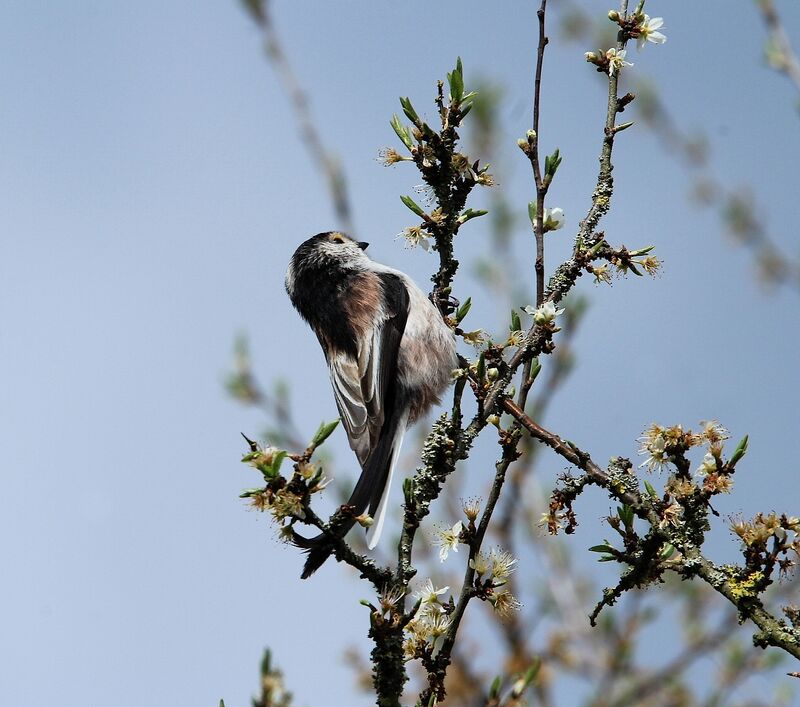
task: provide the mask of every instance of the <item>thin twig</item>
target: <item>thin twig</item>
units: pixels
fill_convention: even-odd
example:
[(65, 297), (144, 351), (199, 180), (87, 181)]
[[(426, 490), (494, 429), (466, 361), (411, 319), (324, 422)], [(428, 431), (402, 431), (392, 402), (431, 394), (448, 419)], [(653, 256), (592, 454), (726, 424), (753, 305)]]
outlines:
[(758, 0), (757, 4), (764, 22), (770, 34), (773, 45), (768, 51), (768, 61), (772, 67), (786, 75), (800, 94), (800, 61), (793, 49), (787, 33), (775, 6), (773, 0)]
[(312, 159), (320, 170), (326, 180), (336, 218), (341, 222), (343, 228), (353, 234), (352, 212), (345, 175), (337, 158), (325, 146), (318, 130), (316, 121), (312, 117), (308, 95), (298, 79), (288, 58), (273, 22), (271, 12), (271, 0), (264, 0), (256, 7), (253, 3), (245, 2), (253, 18), (263, 32), (265, 53), (272, 64), (291, 103), (302, 141)]
[(539, 307), (544, 301), (544, 205), (547, 187), (541, 173), (539, 144), (540, 146), (539, 131), (541, 80), (545, 48), (548, 42), (545, 32), (545, 16), (547, 0), (542, 0), (541, 5), (537, 13), (539, 32), (535, 78), (533, 113), (533, 121), (534, 143), (532, 147), (531, 161), (534, 173), (537, 196), (537, 206), (535, 230), (536, 250), (535, 272), (536, 276), (536, 303)]

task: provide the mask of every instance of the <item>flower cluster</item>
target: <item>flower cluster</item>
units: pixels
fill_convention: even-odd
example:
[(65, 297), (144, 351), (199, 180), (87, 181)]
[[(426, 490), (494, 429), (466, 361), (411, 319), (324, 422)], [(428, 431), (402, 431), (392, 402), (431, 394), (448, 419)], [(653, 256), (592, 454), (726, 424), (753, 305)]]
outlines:
[(787, 574), (795, 567), (800, 556), (800, 518), (772, 513), (767, 514), (759, 513), (750, 521), (739, 520), (732, 523), (731, 530), (742, 540), (745, 563), (745, 571), (751, 576), (757, 574), (764, 578), (754, 590), (761, 591), (770, 583), (773, 571), (777, 568), (782, 576)]
[(698, 433), (691, 430), (684, 431), (681, 425), (666, 427), (654, 423), (644, 431), (639, 439), (641, 446), (638, 453), (649, 456), (639, 467), (647, 467), (648, 471), (661, 471), (665, 465), (672, 461), (671, 457), (676, 454), (681, 454), (693, 447), (705, 445), (708, 449), (697, 472), (700, 476), (708, 476), (722, 470), (723, 464), (721, 458), (724, 440), (730, 438), (727, 430), (716, 421), (701, 421), (701, 429)]
[[(618, 24), (622, 28), (623, 44), (629, 39), (635, 39), (637, 43), (637, 49), (641, 50), (647, 43), (662, 44), (668, 39), (660, 30), (664, 25), (663, 18), (659, 17), (652, 18), (644, 13), (636, 12), (626, 16), (612, 10), (608, 16), (610, 20)], [(612, 47), (604, 51), (588, 52), (584, 55), (587, 61), (597, 66), (597, 70), (606, 73), (610, 76), (617, 74), (625, 67), (634, 65), (626, 60), (627, 51), (623, 48)]]
[(479, 550), (469, 562), (469, 566), (475, 571), (474, 587), (477, 597), (489, 602), (499, 616), (506, 617), (515, 611), (520, 609), (521, 605), (508, 590), (497, 590), (507, 583), (510, 576), (516, 568), (517, 559), (510, 553), (499, 548), (494, 548), (487, 554)]
[(446, 634), (452, 623), (451, 614), (453, 610), (452, 600), (443, 604), (441, 599), (449, 590), (448, 586), (437, 588), (431, 579), (427, 579), (418, 589), (414, 595), (418, 603), (416, 613), (406, 627), (407, 636), (404, 645), (405, 656), (409, 660), (426, 655), (432, 655), (437, 649), (437, 641)]
[[(310, 461), (310, 452), (305, 456), (291, 456), (295, 462), (293, 476), (288, 480), (279, 473), (285, 459), (289, 458), (288, 452), (270, 446), (264, 447), (250, 441), (251, 451), (242, 457), (242, 461), (259, 471), (262, 475), (266, 485), (262, 488), (247, 489), (241, 493), (239, 497), (248, 499), (252, 508), (259, 511), (269, 511), (275, 521), (281, 524), (286, 520), (305, 520), (309, 495), (322, 491), (330, 482), (323, 474), (322, 469)], [(309, 449), (313, 449), (316, 440)]]
[[(743, 542), (748, 547), (756, 545), (765, 546), (770, 537), (774, 537), (780, 542), (784, 542), (787, 538), (787, 532), (791, 532), (796, 536), (800, 535), (800, 518), (788, 516), (784, 514), (779, 516), (773, 512), (768, 514), (758, 513), (752, 521), (741, 520), (733, 523), (731, 527), (733, 531)], [(800, 543), (796, 549), (800, 553)]]

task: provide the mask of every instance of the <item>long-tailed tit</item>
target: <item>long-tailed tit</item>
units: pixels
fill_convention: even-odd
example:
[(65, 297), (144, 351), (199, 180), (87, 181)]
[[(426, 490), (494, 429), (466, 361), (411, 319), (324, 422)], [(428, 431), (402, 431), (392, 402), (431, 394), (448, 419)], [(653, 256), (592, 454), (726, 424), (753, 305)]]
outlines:
[[(286, 275), (286, 289), (295, 308), (316, 333), (327, 360), (334, 395), (348, 440), (363, 470), (347, 503), (357, 516), (367, 510), (374, 520), (367, 532), (368, 548), (375, 548), (383, 528), (391, 482), (405, 430), (435, 403), (450, 381), (452, 371), (457, 365), (454, 334), (434, 305), (406, 274), (371, 260), (364, 251), (369, 244), (359, 243), (338, 232), (323, 232), (300, 244), (291, 260)], [(309, 539), (295, 535), (295, 542), (309, 553), (301, 577), (308, 578), (334, 552), (331, 538), (322, 534)], [(354, 519), (340, 529), (345, 534), (354, 524)]]

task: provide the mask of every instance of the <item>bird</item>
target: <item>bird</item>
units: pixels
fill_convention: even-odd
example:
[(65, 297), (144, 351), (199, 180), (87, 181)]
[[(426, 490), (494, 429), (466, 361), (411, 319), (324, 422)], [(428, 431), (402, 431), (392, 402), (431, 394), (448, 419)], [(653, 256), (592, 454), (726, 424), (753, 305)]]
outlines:
[[(454, 333), (436, 306), (407, 274), (372, 260), (366, 252), (369, 243), (359, 242), (336, 230), (317, 234), (302, 243), (294, 253), (286, 270), (285, 287), (293, 306), (317, 336), (327, 363), (335, 401), (350, 445), (361, 467), (361, 474), (346, 504), (354, 509), (353, 518), (339, 529), (342, 538), (355, 523), (355, 517), (367, 511), (373, 520), (367, 531), (367, 548), (375, 549), (383, 530), (391, 484), (405, 430), (437, 403), (450, 382), (458, 363)], [(301, 577), (308, 578), (325, 562), (335, 549), (331, 536), (323, 533), (309, 539), (296, 533), (293, 541), (308, 553)]]

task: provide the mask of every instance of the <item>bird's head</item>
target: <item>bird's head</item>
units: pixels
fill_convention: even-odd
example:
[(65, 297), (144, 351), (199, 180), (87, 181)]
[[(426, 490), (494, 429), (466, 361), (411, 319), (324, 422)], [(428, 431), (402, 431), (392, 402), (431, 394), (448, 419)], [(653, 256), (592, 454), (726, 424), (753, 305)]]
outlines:
[(359, 242), (338, 231), (331, 231), (318, 234), (303, 242), (296, 250), (291, 259), (286, 278), (287, 289), (291, 291), (296, 277), (304, 272), (322, 269), (364, 270), (369, 268), (372, 261), (364, 251), (370, 245), (365, 242)]

